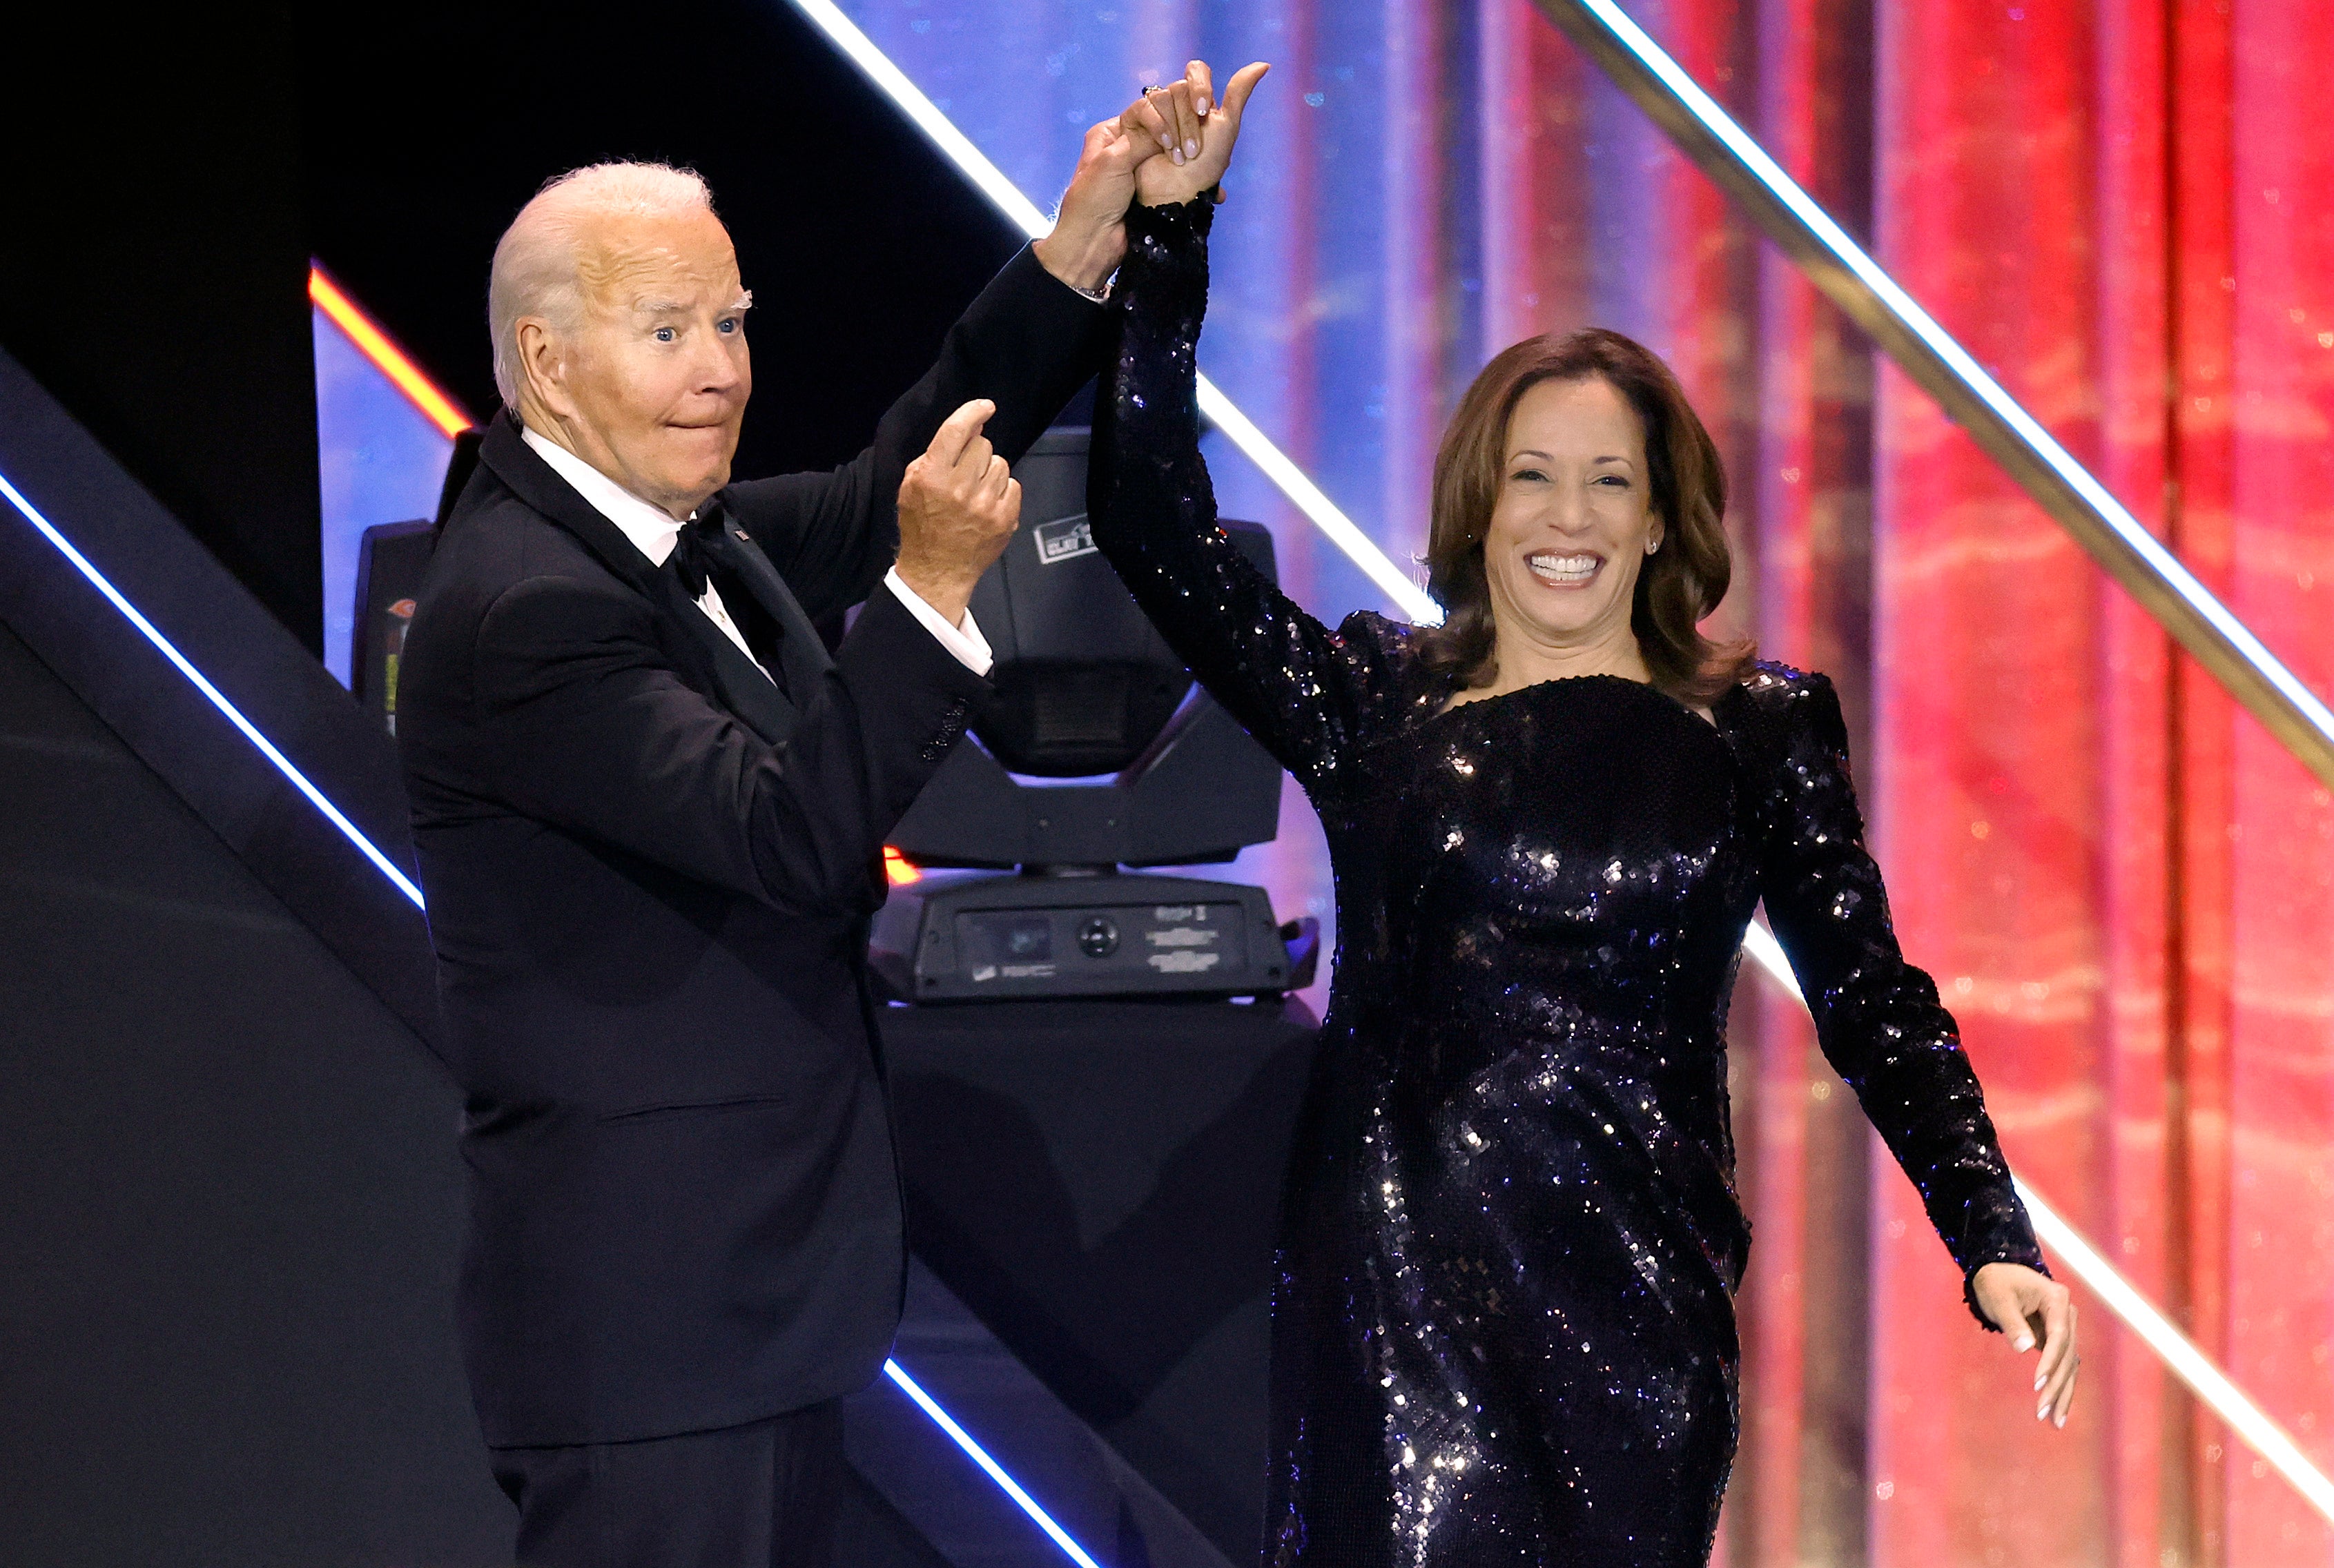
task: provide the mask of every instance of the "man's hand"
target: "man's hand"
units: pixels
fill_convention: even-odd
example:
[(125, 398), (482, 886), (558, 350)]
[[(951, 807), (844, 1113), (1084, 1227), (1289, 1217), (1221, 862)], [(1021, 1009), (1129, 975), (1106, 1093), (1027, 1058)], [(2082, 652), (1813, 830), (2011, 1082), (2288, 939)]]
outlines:
[(2076, 1348), (2075, 1309), (2068, 1288), (2033, 1269), (2012, 1263), (1991, 1263), (1977, 1270), (1971, 1290), (1984, 1314), (2011, 1340), (2016, 1352), (2041, 1351), (2034, 1380), (2038, 1418), (2064, 1428), (2080, 1362)]
[(1220, 103), (1214, 101), (1211, 71), (1203, 61), (1191, 61), (1182, 80), (1147, 95), (1143, 108), (1149, 119), (1162, 122), (1155, 134), (1169, 146), (1167, 157), (1144, 160), (1134, 171), (1137, 199), (1146, 206), (1175, 205), (1192, 199), (1220, 182), (1239, 132), (1241, 118), (1250, 94), (1270, 68), (1266, 63), (1254, 63), (1239, 70), (1227, 85)]
[(1125, 251), (1124, 216), (1135, 196), (1135, 170), (1144, 160), (1164, 156), (1162, 130), (1143, 122), (1144, 103), (1139, 100), (1124, 113), (1091, 127), (1085, 133), (1079, 161), (1058, 209), (1053, 232), (1033, 246), (1038, 260), (1053, 276), (1072, 286), (1091, 292), (1099, 289), (1119, 265)]
[(989, 399), (976, 399), (961, 406), (940, 425), (926, 452), (907, 467), (897, 502), (902, 544), (895, 566), (903, 582), (953, 626), (961, 624), (974, 585), (1001, 553), (1018, 525), (1022, 488), (980, 430), (997, 408)]

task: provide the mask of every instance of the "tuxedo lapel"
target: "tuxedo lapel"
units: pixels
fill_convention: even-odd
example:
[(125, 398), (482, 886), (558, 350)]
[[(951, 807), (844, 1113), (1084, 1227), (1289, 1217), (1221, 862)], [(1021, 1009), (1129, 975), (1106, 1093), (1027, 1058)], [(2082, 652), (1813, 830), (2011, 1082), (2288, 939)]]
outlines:
[(526, 444), (515, 418), (506, 410), (495, 416), (480, 443), (479, 459), (521, 499), (580, 538), (613, 573), (661, 604), (666, 601), (657, 588), (664, 574), (606, 517), (584, 498)]
[(687, 594), (686, 589), (671, 575), (660, 573), (670, 613), (679, 616), (705, 655), (712, 669), (719, 692), (733, 713), (772, 745), (785, 741), (792, 733), (796, 715), (795, 705), (760, 666), (740, 649)]
[(719, 534), (708, 537), (707, 550), (735, 581), (741, 583), (776, 623), (779, 633), (779, 651), (785, 684), (797, 702), (806, 702), (832, 665), (821, 638), (792, 592), (767, 556), (744, 530), (726, 522)]
[[(480, 442), (478, 459), (525, 503), (576, 535), (615, 576), (641, 592), (658, 611), (684, 630), (680, 645), (694, 657), (689, 672), (699, 688), (718, 695), (731, 712), (773, 745), (791, 735), (796, 709), (785, 693), (720, 631), (670, 574), (649, 561), (615, 524), (587, 502), (525, 443), (516, 420), (506, 410), (495, 416)], [(802, 621), (811, 647), (825, 654), (790, 595), (786, 596), (796, 621)], [(776, 575), (757, 548), (736, 552), (757, 561), (774, 582)], [(780, 619), (788, 649), (796, 640), (792, 622)]]

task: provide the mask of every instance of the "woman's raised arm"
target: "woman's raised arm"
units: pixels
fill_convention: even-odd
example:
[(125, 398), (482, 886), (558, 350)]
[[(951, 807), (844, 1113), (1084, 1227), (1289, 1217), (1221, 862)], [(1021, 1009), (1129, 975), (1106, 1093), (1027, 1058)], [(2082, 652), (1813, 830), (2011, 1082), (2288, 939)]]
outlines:
[(1119, 338), (1097, 393), (1089, 481), (1089, 512), (1095, 537), (1145, 612), (1208, 690), (1308, 789), (1331, 783), (1393, 707), (1399, 634), (1374, 617), (1355, 616), (1335, 634), (1288, 599), (1246, 559), (1219, 526), (1210, 475), (1199, 449), (1195, 351), (1205, 305), (1211, 202), (1204, 197), (1175, 207), (1136, 207), (1128, 214), (1129, 247), (1113, 297)]

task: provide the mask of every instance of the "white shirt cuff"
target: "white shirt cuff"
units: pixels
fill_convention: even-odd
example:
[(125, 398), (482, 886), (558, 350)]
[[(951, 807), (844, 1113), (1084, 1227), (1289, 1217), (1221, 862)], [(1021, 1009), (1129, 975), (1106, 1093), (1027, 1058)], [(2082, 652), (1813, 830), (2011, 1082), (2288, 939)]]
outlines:
[(887, 572), (883, 583), (950, 654), (975, 674), (986, 678), (994, 662), (992, 650), (968, 607), (959, 626), (950, 626), (942, 616), (908, 585), (894, 568)]

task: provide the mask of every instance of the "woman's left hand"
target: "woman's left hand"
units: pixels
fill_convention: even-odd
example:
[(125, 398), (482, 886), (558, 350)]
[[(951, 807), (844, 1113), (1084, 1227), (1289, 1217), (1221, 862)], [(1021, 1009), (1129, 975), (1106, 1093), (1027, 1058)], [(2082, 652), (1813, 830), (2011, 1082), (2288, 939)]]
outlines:
[(1211, 72), (1203, 61), (1191, 61), (1182, 80), (1146, 92), (1143, 103), (1120, 119), (1130, 133), (1153, 136), (1164, 155), (1147, 159), (1136, 170), (1137, 200), (1143, 206), (1159, 207), (1189, 202), (1217, 185), (1221, 179), (1239, 132), (1241, 116), (1249, 95), (1270, 67), (1259, 62), (1240, 69), (1226, 86), (1220, 102), (1215, 99)]
[(2068, 1288), (2030, 1267), (2011, 1263), (1993, 1263), (1980, 1267), (1972, 1282), (1972, 1293), (1981, 1310), (2022, 1352), (2040, 1349), (2034, 1386), (2038, 1395), (2037, 1419), (2049, 1419), (2063, 1429), (2075, 1388), (2080, 1361), (2076, 1347), (2076, 1312)]

